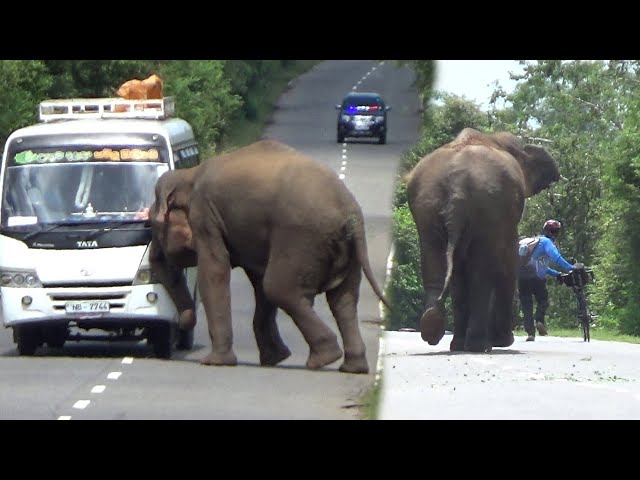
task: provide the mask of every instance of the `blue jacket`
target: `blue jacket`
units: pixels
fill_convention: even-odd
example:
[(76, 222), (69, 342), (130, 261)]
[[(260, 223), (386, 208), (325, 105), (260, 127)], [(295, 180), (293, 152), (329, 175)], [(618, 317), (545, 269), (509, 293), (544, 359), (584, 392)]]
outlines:
[(561, 273), (548, 266), (549, 260), (564, 269), (568, 271), (572, 269), (573, 265), (568, 262), (564, 259), (551, 239), (545, 236), (541, 236), (539, 242), (531, 256), (531, 261), (536, 269), (536, 274), (538, 278), (542, 279), (547, 275), (557, 277)]

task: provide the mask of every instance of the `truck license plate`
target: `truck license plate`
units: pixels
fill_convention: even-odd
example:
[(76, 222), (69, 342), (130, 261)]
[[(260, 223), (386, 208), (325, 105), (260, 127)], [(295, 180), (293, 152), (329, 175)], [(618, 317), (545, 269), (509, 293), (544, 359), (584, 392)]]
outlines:
[(109, 312), (110, 308), (109, 302), (101, 301), (81, 301), (79, 302), (66, 302), (65, 307), (66, 313), (72, 314), (75, 313), (102, 313)]

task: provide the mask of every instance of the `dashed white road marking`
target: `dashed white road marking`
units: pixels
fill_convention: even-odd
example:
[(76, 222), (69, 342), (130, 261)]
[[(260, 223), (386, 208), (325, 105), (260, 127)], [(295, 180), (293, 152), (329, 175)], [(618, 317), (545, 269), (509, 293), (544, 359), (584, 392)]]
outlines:
[(92, 388), (91, 393), (103, 393), (106, 388), (106, 386), (104, 385), (97, 385)]
[(133, 362), (133, 357), (124, 357), (122, 361), (123, 364), (132, 364)]
[(345, 155), (344, 153), (342, 156), (342, 159), (346, 159), (347, 157), (346, 153)]
[(110, 372), (107, 376), (107, 378), (113, 380), (117, 380), (122, 374), (122, 372)]
[(614, 390), (618, 393), (629, 393), (629, 390), (622, 388), (617, 388)]
[(339, 177), (342, 181), (343, 179), (344, 181), (345, 175), (341, 173), (340, 175), (339, 173)]
[(510, 370), (514, 368), (513, 366), (503, 366), (502, 369), (505, 370)]
[(90, 400), (78, 400), (73, 406), (73, 408), (80, 409), (84, 409), (90, 404)]
[(57, 418), (59, 419), (57, 420), (71, 420), (71, 416), (61, 416)]
[(346, 160), (343, 160), (342, 163), (342, 165), (346, 165), (347, 161), (346, 163)]
[(356, 90), (357, 88), (357, 86), (353, 86), (352, 89), (352, 90)]

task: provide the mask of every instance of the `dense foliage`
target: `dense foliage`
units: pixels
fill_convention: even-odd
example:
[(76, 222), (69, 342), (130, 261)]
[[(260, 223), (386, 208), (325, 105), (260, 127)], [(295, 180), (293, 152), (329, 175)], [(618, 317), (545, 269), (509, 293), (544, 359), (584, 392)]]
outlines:
[(3, 144), (11, 131), (36, 121), (38, 103), (44, 99), (59, 98), (75, 98), (112, 97), (123, 82), (133, 78), (144, 79), (154, 72), (164, 79), (164, 95), (175, 97), (177, 114), (191, 123), (205, 153), (215, 152), (234, 142), (236, 125), (244, 120), (264, 120), (263, 116), (270, 110), (273, 98), (284, 89), (288, 81), (317, 62), (311, 60), (67, 60), (2, 60), (0, 64), (0, 103), (3, 107), (0, 117), (0, 140)]

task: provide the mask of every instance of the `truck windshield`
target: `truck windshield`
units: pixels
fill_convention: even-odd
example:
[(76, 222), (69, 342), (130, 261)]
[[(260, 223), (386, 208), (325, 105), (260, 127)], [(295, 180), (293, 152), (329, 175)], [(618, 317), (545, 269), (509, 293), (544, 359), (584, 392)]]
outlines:
[(67, 148), (61, 146), (9, 150), (4, 178), (2, 201), (2, 230), (32, 231), (41, 229), (44, 225), (67, 224), (79, 224), (121, 221), (145, 221), (144, 209), (149, 207), (153, 201), (155, 184), (159, 176), (168, 170), (166, 151), (155, 145), (119, 145), (104, 147), (71, 145)]

